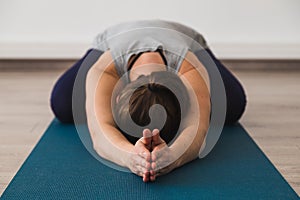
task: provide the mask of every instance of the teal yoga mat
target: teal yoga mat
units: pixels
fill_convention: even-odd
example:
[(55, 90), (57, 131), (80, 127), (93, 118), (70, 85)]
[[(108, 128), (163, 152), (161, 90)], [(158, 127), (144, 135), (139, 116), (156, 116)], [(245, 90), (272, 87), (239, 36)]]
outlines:
[(181, 199), (274, 199), (300, 199), (297, 195), (240, 125), (225, 127), (217, 144), (211, 153), (203, 159), (196, 160), (164, 176), (160, 177), (153, 183), (143, 183), (140, 177), (130, 173), (122, 172), (112, 169), (104, 165), (89, 154), (82, 144), (79, 138), (74, 125), (64, 125), (54, 119), (45, 133), (3, 194), (2, 199), (117, 199), (127, 199), (131, 200), (138, 199)]

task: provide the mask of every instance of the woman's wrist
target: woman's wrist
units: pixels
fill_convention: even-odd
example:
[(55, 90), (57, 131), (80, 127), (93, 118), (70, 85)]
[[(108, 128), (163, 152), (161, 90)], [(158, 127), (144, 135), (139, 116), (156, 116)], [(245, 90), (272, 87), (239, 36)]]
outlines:
[(174, 151), (170, 149), (170, 154), (169, 156), (171, 157), (170, 162), (168, 165), (159, 170), (159, 172), (158, 176), (164, 175), (168, 173), (181, 166), (181, 162), (180, 155), (178, 158), (178, 156)]
[(172, 147), (173, 146), (169, 147), (172, 153), (172, 156), (174, 160), (171, 164), (170, 167), (172, 170), (176, 168), (181, 166), (182, 160), (182, 155), (185, 153), (181, 151), (177, 148), (174, 148), (174, 146)]
[(122, 164), (123, 167), (129, 168), (129, 165), (131, 157), (134, 151), (134, 146), (130, 143), (125, 143), (120, 146), (124, 147), (122, 148), (123, 152), (120, 156), (119, 154), (120, 158), (121, 156), (120, 160)]

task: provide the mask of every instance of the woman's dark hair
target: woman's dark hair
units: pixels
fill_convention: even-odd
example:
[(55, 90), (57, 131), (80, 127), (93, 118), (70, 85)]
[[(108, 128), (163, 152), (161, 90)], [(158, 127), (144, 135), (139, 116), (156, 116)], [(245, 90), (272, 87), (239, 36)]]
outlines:
[[(157, 72), (153, 72), (149, 75), (146, 76), (142, 75), (136, 80), (126, 85), (124, 89), (118, 94), (118, 99), (113, 107), (113, 112), (115, 120), (117, 120), (119, 125), (124, 126), (130, 121), (129, 117), (130, 115), (134, 123), (138, 125), (141, 129), (133, 131), (136, 133), (127, 133), (121, 129), (120, 130), (129, 141), (134, 144), (142, 135), (143, 128), (141, 126), (148, 128), (152, 130), (157, 127), (151, 127), (147, 126), (150, 122), (149, 111), (152, 105), (159, 104), (164, 107), (167, 115), (166, 121), (160, 133), (160, 135), (165, 142), (168, 143), (175, 137), (179, 129), (182, 118), (184, 118), (189, 107), (189, 101), (187, 89), (180, 78), (175, 73), (167, 71), (161, 71)], [(154, 113), (153, 118), (159, 119), (161, 116), (159, 112)], [(129, 101), (129, 106), (125, 103)]]

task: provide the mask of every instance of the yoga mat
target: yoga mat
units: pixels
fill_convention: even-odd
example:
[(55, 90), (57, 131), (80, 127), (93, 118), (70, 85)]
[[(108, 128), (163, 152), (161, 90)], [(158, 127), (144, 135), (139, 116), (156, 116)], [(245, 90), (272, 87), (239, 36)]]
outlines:
[(218, 142), (212, 152), (203, 159), (198, 159), (184, 166), (173, 171), (167, 175), (158, 178), (155, 182), (149, 183), (142, 182), (141, 178), (133, 174), (115, 170), (104, 165), (89, 154), (80, 141), (74, 125), (64, 125), (54, 119), (41, 139), (2, 195), (2, 199), (121, 199), (127, 199), (131, 200), (138, 199), (164, 199), (234, 199), (300, 199), (297, 195), (240, 125), (225, 127)]

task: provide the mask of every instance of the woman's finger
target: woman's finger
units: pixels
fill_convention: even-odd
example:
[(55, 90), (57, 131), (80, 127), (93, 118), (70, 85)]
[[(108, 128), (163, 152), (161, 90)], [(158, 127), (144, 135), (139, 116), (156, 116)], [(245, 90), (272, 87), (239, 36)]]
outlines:
[(138, 174), (136, 175), (141, 176), (144, 182), (148, 182), (150, 179), (150, 174), (149, 170), (139, 165), (137, 165), (133, 166), (135, 167), (134, 172), (135, 170), (135, 174)]
[(149, 169), (146, 168), (142, 166), (138, 165), (135, 166), (137, 171), (140, 172), (142, 173), (140, 174), (145, 174), (150, 171), (149, 170)]
[(151, 153), (147, 150), (143, 150), (145, 151), (140, 151), (142, 152), (138, 153), (139, 156), (149, 162), (150, 162), (151, 157)]
[(159, 130), (158, 129), (154, 129), (152, 132), (152, 145), (156, 146), (156, 145), (160, 144), (160, 139)]
[(156, 173), (157, 169), (158, 171), (158, 166), (156, 162), (152, 162), (151, 164), (151, 168), (154, 173)]
[(144, 182), (148, 182), (150, 179), (150, 173), (149, 172), (145, 172), (147, 173), (143, 174), (143, 180)]
[(156, 176), (154, 175), (150, 175), (150, 179), (151, 181), (155, 181), (156, 180)]
[(148, 129), (144, 129), (143, 132), (143, 143), (147, 146), (151, 146), (152, 140), (152, 132)]
[[(140, 156), (148, 161), (150, 161), (151, 155), (150, 156), (150, 151), (148, 149), (144, 144), (142, 141), (139, 141), (138, 141), (135, 146), (135, 152)], [(143, 138), (139, 139), (141, 140)]]
[(149, 176), (154, 176), (155, 175), (155, 171), (151, 169), (149, 173), (151, 175)]
[(149, 161), (148, 161), (144, 158), (139, 155), (134, 155), (132, 159), (133, 159), (133, 163), (134, 165), (138, 165), (144, 167), (146, 169), (150, 169), (151, 166)]
[(161, 147), (158, 147), (154, 148), (154, 149), (151, 153), (151, 160), (153, 161), (157, 161), (160, 156), (161, 158), (161, 153), (163, 152), (160, 152), (164, 150), (160, 149), (159, 148)]

